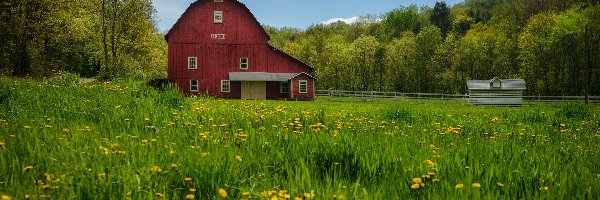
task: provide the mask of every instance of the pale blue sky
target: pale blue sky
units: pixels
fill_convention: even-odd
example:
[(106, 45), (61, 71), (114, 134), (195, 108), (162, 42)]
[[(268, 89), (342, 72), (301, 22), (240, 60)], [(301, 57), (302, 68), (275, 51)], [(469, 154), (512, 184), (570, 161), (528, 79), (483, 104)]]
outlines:
[[(354, 17), (367, 14), (373, 14), (378, 16), (400, 6), (408, 6), (412, 4), (419, 6), (424, 6), (434, 7), (436, 0), (238, 0), (246, 5), (261, 23), (277, 27), (286, 27), (305, 28), (313, 24), (318, 24), (336, 18), (348, 19)], [(158, 12), (158, 27), (160, 31), (168, 31), (189, 5), (196, 0), (152, 0)], [(457, 3), (464, 2), (464, 0), (446, 0), (446, 3), (451, 6)]]

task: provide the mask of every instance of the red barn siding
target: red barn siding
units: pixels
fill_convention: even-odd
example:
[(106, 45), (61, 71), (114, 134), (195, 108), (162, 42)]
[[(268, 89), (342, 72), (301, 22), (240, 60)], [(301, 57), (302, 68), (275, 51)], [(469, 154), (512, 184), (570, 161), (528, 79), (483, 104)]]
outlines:
[[(306, 74), (299, 74), (301, 75), (297, 76), (291, 80), (290, 89), (291, 94), (292, 92), (292, 97), (293, 99), (302, 100), (314, 100), (315, 86), (315, 79), (310, 76)], [(299, 81), (301, 81), (302, 80), (306, 80), (307, 82), (307, 93), (300, 93), (299, 88)]]
[[(199, 0), (191, 5), (168, 33), (166, 37), (168, 44), (169, 65), (168, 78), (177, 84), (185, 94), (190, 94), (189, 87), (189, 80), (199, 80), (199, 93), (226, 98), (241, 98), (241, 82), (230, 81), (230, 92), (221, 92), (221, 80), (229, 80), (229, 72), (258, 72), (281, 73), (313, 73), (313, 68), (268, 45), (269, 37), (244, 4), (234, 0), (225, 0), (221, 4), (210, 0)], [(267, 99), (274, 99), (290, 98), (291, 94), (281, 94), (279, 82), (267, 82)], [(213, 22), (214, 11), (223, 11), (223, 24), (217, 24)], [(198, 57), (197, 69), (188, 69), (188, 57)], [(240, 58), (248, 58), (249, 66), (247, 70), (240, 69)], [(224, 39), (212, 39), (210, 34), (226, 34)], [(309, 89), (314, 87), (314, 79), (305, 74), (299, 77), (311, 78)], [(297, 98), (312, 99), (312, 95), (302, 94)]]

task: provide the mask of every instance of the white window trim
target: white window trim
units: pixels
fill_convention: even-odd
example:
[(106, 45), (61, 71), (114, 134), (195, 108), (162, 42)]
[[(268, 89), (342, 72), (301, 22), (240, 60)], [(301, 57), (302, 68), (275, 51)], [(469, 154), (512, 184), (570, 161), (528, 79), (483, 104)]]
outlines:
[[(222, 80), (221, 83), (221, 92), (225, 93), (229, 93), (231, 90), (231, 81), (227, 80)], [(224, 86), (227, 82), (227, 90), (224, 90)]]
[(222, 24), (223, 22), (223, 11), (219, 11), (215, 10), (214, 13), (213, 17), (214, 23), (215, 24)]
[[(299, 93), (304, 94), (308, 93), (308, 84), (307, 80), (299, 80), (298, 91)], [(302, 88), (302, 85), (306, 86), (305, 87), (305, 91), (303, 92), (301, 88)]]
[[(187, 63), (188, 67), (188, 69), (198, 69), (198, 58), (196, 57), (188, 57)], [(193, 68), (191, 64), (193, 59), (194, 63), (193, 61), (194, 65)]]
[[(244, 57), (240, 58), (240, 69), (244, 70), (248, 70), (249, 68), (249, 59), (247, 57)], [(246, 62), (246, 67), (244, 67), (246, 68), (242, 67), (244, 63), (242, 62), (245, 58)]]
[[(290, 92), (290, 83), (288, 82), (281, 82), (280, 85), (280, 93), (285, 94), (291, 93)], [(286, 84), (289, 86), (287, 88), (287, 92), (284, 92), (283, 89), (283, 85)]]
[[(199, 90), (199, 81), (197, 80), (190, 80), (189, 83), (189, 88), (190, 92), (198, 92)], [(196, 89), (194, 89), (196, 90), (192, 89), (193, 85), (192, 82), (195, 81), (196, 83), (195, 85)]]
[(214, 2), (223, 2), (223, 0), (214, 0)]

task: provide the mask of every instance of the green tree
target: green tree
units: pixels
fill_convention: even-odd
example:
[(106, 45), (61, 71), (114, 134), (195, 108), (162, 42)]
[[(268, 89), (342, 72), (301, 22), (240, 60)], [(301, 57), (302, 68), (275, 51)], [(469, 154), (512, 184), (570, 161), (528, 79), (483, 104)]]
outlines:
[(450, 15), (450, 10), (445, 2), (446, 1), (437, 1), (433, 9), (433, 11), (430, 18), (431, 24), (437, 26), (440, 30), (442, 34), (442, 38), (446, 38), (446, 36), (451, 26)]

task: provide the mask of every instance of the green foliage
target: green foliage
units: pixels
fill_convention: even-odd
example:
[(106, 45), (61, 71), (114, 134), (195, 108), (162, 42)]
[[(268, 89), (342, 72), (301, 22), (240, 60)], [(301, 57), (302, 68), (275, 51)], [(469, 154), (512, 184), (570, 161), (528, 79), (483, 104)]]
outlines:
[[(164, 199), (180, 199), (191, 193), (202, 199), (220, 199), (219, 189), (223, 188), (231, 199), (242, 199), (245, 191), (254, 199), (265, 198), (263, 194), (273, 190), (301, 198), (313, 194), (315, 199), (345, 198), (350, 199), (465, 199), (470, 198), (493, 199), (513, 198), (534, 199), (539, 198), (554, 199), (568, 197), (579, 199), (600, 199), (600, 184), (597, 179), (600, 160), (596, 159), (600, 142), (598, 128), (594, 121), (599, 110), (598, 106), (532, 107), (511, 108), (475, 107), (459, 104), (426, 104), (431, 101), (369, 102), (327, 101), (304, 102), (286, 101), (250, 101), (183, 97), (173, 89), (158, 91), (139, 82), (96, 82), (63, 87), (48, 82), (25, 79), (0, 78), (0, 97), (6, 97), (0, 104), (0, 194), (16, 199), (36, 198), (66, 199), (154, 199), (164, 194)], [(411, 190), (415, 178), (420, 178), (425, 187)], [(582, 109), (590, 114), (575, 118)], [(457, 184), (464, 184), (464, 188), (456, 189)], [(476, 182), (482, 187), (471, 187)]]
[(400, 109), (393, 109), (383, 110), (382, 112), (384, 116), (385, 119), (396, 122), (409, 123), (409, 124), (413, 122), (413, 115), (411, 110), (404, 108)]
[[(587, 65), (591, 66), (590, 83), (598, 82), (600, 72), (593, 67), (600, 64), (600, 31), (598, 11), (600, 6), (596, 3), (573, 0), (566, 1), (546, 0), (542, 1), (500, 0), (495, 1), (471, 0), (448, 8), (441, 1), (433, 8), (412, 6), (396, 8), (376, 19), (368, 14), (351, 24), (339, 22), (327, 25), (313, 25), (304, 31), (268, 29), (269, 34), (284, 51), (316, 68), (316, 75), (320, 79), (316, 89), (363, 90), (374, 90), (408, 92), (449, 93), (465, 93), (466, 81), (472, 79), (489, 79), (493, 77), (525, 79), (527, 84), (526, 95), (583, 95)], [(360, 57), (357, 49), (369, 36), (376, 40), (367, 44), (379, 44), (377, 48), (371, 48), (374, 56)], [(600, 93), (600, 84), (591, 84), (590, 91), (593, 96)]]
[(49, 84), (51, 84), (64, 87), (69, 86), (74, 86), (80, 83), (80, 76), (77, 74), (69, 73), (65, 73), (58, 76), (51, 79), (50, 78)]
[(583, 104), (579, 103), (573, 103), (563, 106), (559, 112), (559, 114), (569, 119), (580, 119), (578, 120), (584, 119), (590, 116), (590, 108)]

